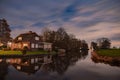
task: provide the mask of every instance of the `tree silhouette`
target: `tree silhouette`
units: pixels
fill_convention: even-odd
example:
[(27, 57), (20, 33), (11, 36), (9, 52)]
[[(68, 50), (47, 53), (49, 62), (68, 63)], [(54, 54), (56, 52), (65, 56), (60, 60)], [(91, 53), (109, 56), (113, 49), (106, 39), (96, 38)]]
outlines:
[(7, 46), (7, 42), (11, 40), (13, 38), (10, 37), (10, 33), (11, 31), (7, 22), (8, 21), (4, 19), (0, 19), (0, 46), (4, 46), (2, 45)]
[(111, 41), (107, 38), (99, 38), (98, 40), (97, 38), (98, 47), (101, 49), (109, 49), (111, 45)]
[(97, 50), (98, 48), (97, 43), (95, 42), (91, 42), (91, 48), (92, 46), (93, 50)]

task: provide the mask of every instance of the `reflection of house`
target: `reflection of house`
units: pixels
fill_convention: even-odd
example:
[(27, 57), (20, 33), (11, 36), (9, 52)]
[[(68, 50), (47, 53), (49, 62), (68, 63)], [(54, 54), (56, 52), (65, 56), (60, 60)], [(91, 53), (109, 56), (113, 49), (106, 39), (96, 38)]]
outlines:
[(13, 64), (14, 67), (19, 71), (24, 72), (29, 74), (37, 72), (40, 68), (42, 64), (30, 64), (32, 65), (28, 64)]
[(47, 56), (35, 57), (30, 57), (32, 58), (28, 57), (30, 58), (26, 57), (22, 58), (10, 59), (8, 60), (10, 64), (11, 64), (19, 71), (24, 72), (28, 74), (31, 74), (32, 72), (32, 74), (36, 72), (40, 69), (42, 69), (45, 64), (48, 64), (52, 62), (52, 56), (49, 56), (45, 55)]
[(51, 43), (45, 43), (42, 41), (42, 37), (41, 37), (34, 32), (30, 31), (29, 32), (21, 34), (15, 38), (11, 44), (12, 45), (8, 45), (10, 46), (12, 50), (15, 49), (24, 49), (22, 48), (26, 47), (30, 50), (37, 50), (41, 48), (45, 50), (48, 49), (50, 49), (51, 51), (52, 45)]

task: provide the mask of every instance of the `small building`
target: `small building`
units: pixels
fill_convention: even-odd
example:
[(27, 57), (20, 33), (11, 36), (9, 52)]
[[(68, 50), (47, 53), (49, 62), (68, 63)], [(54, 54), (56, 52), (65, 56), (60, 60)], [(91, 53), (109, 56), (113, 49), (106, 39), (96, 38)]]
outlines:
[(42, 37), (37, 34), (37, 33), (30, 31), (29, 32), (18, 35), (11, 43), (12, 44), (7, 46), (10, 46), (12, 50), (17, 49), (21, 50), (25, 48), (25, 47), (29, 49), (27, 50), (33, 50), (31, 51), (41, 49), (48, 50), (52, 50), (52, 44), (51, 43), (43, 42)]

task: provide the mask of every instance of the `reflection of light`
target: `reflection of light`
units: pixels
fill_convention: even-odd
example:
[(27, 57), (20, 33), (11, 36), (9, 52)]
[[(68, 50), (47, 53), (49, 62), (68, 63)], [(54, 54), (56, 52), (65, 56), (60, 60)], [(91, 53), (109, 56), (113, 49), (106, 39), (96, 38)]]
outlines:
[(25, 63), (26, 64), (28, 64), (27, 60)]
[(7, 59), (6, 62), (9, 63), (10, 61), (10, 59)]
[(0, 59), (0, 62), (2, 62), (2, 59)]
[(82, 52), (82, 50), (79, 51)]
[(31, 59), (31, 64), (35, 63), (34, 62), (34, 59)]
[(34, 70), (35, 69), (36, 71), (39, 67), (40, 66), (35, 66)]
[(6, 62), (9, 63), (9, 62), (12, 63), (20, 63), (21, 61), (21, 59), (7, 59)]
[(17, 66), (17, 69), (20, 70), (21, 68), (21, 66)]
[(38, 58), (35, 58), (35, 62), (38, 62)]

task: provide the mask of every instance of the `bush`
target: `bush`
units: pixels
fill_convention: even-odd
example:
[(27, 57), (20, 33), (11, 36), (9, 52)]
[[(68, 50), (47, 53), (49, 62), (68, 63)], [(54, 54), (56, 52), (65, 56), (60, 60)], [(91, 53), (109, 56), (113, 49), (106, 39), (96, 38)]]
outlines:
[(22, 50), (22, 54), (24, 55), (28, 52), (26, 50)]
[(2, 50), (8, 47), (4, 45), (2, 46), (0, 46), (0, 50)]
[(38, 48), (39, 51), (44, 50), (43, 48)]
[(27, 46), (24, 46), (23, 51), (22, 49), (22, 53), (24, 56), (27, 52), (27, 50), (29, 50)]
[(29, 50), (27, 46), (24, 46), (23, 50)]

